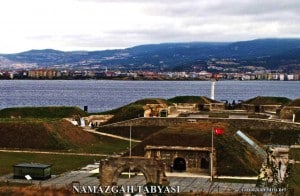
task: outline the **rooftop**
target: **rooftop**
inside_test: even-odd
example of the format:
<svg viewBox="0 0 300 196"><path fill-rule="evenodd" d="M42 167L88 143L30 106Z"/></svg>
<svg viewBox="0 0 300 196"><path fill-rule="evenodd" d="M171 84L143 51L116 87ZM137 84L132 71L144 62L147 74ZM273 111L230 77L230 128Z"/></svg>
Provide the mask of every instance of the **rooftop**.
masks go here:
<svg viewBox="0 0 300 196"><path fill-rule="evenodd" d="M21 164L16 164L12 166L15 167L20 167L35 168L47 168L53 166L51 165L46 164L32 163L19 163Z"/></svg>

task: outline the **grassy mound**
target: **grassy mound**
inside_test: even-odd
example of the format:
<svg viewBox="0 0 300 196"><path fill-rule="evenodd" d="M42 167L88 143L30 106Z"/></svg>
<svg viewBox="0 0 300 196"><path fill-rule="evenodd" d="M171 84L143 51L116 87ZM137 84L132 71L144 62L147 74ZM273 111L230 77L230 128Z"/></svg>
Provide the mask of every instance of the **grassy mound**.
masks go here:
<svg viewBox="0 0 300 196"><path fill-rule="evenodd" d="M148 98L146 99L142 99L135 102L133 103L136 104L140 105L153 104L162 104L169 105L173 105L173 103L168 101L168 100L163 99L159 98Z"/></svg>
<svg viewBox="0 0 300 196"><path fill-rule="evenodd" d="M170 102L175 103L193 103L202 104L217 103L217 101L211 99L203 96L179 96L175 97L167 100Z"/></svg>
<svg viewBox="0 0 300 196"><path fill-rule="evenodd" d="M122 107L112 110L100 113L103 114L107 114L114 115L113 118L112 118L107 122L104 124L108 124L123 121L144 116L144 111L143 106L147 104L164 104L168 105L172 103L162 99L153 98L151 99L142 99Z"/></svg>
<svg viewBox="0 0 300 196"><path fill-rule="evenodd" d="M288 106L293 106L300 107L300 98L298 99L296 99L289 103Z"/></svg>
<svg viewBox="0 0 300 196"><path fill-rule="evenodd" d="M264 96L266 97L259 96L257 97L255 97L244 102L242 103L246 104L261 105L285 105L290 103L291 101L291 100L285 97L272 97Z"/></svg>
<svg viewBox="0 0 300 196"><path fill-rule="evenodd" d="M143 140L144 139L152 134L157 132L167 127L155 126L132 126L131 131L131 135L133 139ZM108 133L125 137L129 138L130 127L128 126L120 126L116 127L100 127L98 130L98 131L106 133Z"/></svg>
<svg viewBox="0 0 300 196"><path fill-rule="evenodd" d="M14 117L19 118L17 117L26 118L62 118L71 117L78 114L81 116L87 116L87 113L80 109L81 108L73 107L25 107L23 108L8 108L1 110L0 111L0 118L9 118Z"/></svg>
<svg viewBox="0 0 300 196"><path fill-rule="evenodd" d="M102 114L110 114L114 116L104 124L108 124L123 121L139 117L143 117L144 113L143 105L135 104L130 104L119 108L101 113Z"/></svg>
<svg viewBox="0 0 300 196"><path fill-rule="evenodd" d="M249 130L245 130L244 132L251 136L255 138L260 142L264 144L269 144L288 145L299 144L299 140L300 130L295 130L297 129L292 130L274 129L268 129L270 130L262 129L247 129Z"/></svg>
<svg viewBox="0 0 300 196"><path fill-rule="evenodd" d="M128 142L121 140L93 134L84 131L79 127L73 126L71 123L64 120L24 119L14 119L12 120L0 122L0 148L13 148L28 149L45 150L49 151L54 150L59 150L86 153L98 153L109 154L121 152L128 147Z"/></svg>
<svg viewBox="0 0 300 196"><path fill-rule="evenodd" d="M36 120L25 120L1 122L0 125L0 147L11 148L21 148L44 149L56 149L61 150L79 147L83 146L88 143L96 143L98 138L86 132L84 132L78 127L73 126L72 124L68 122L63 120L55 121L44 121L34 119Z"/></svg>
<svg viewBox="0 0 300 196"><path fill-rule="evenodd" d="M224 134L220 136L215 136L214 141L214 145L217 151L217 175L229 175L238 176L257 175L262 162L262 159L251 150L253 149L249 149L238 141L234 136L234 131L230 130L228 124L223 123L212 124L208 122L206 123L185 124L175 127L169 127L158 132L153 134L140 143L134 148L133 147L132 153L135 155L143 156L146 145L163 146L175 146L198 147L211 147L211 128L212 126L224 128Z"/></svg>

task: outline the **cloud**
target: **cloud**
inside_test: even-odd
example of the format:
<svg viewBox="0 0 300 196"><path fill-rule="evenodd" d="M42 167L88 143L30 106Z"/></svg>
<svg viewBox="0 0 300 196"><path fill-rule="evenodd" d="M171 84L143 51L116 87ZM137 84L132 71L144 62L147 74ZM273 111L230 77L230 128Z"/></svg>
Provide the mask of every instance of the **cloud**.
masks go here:
<svg viewBox="0 0 300 196"><path fill-rule="evenodd" d="M1 27L0 46L0 51L19 50L34 48L52 48L64 50L86 49L90 50L108 48L123 48L140 44L170 42L201 41L235 41L271 37L300 37L300 1L296 0L238 0L183 0L108 0L31 0L24 1L12 0L2 0L0 4L0 23Z"/></svg>

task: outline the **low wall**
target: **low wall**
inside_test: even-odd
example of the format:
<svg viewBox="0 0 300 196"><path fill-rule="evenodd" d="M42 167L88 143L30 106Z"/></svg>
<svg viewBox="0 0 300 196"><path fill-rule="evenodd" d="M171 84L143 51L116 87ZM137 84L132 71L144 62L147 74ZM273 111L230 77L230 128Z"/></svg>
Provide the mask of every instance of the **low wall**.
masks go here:
<svg viewBox="0 0 300 196"><path fill-rule="evenodd" d="M191 123L204 122L217 123L221 122L235 124L239 124L239 127L244 130L249 129L280 129L284 130L295 129L300 129L300 123L282 122L277 120L261 119L240 119L218 118L190 118L186 117L168 118L163 118L157 117L155 118L138 118L130 120L112 124L106 125L104 126L175 126L184 123Z"/></svg>

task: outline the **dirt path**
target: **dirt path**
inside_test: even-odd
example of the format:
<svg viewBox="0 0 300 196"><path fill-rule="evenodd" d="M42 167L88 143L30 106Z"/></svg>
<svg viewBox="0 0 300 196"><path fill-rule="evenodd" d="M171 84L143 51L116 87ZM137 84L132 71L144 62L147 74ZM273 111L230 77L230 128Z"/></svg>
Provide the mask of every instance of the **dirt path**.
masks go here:
<svg viewBox="0 0 300 196"><path fill-rule="evenodd" d="M120 136L112 134L100 132L90 128L89 126L86 126L82 127L83 130L87 132L89 132L95 134L101 135L113 138L127 141L130 141L130 138ZM131 139L132 142L141 142L141 140L139 140ZM71 119L67 118L64 119L71 123Z"/></svg>
<svg viewBox="0 0 300 196"><path fill-rule="evenodd" d="M112 134L105 133L97 131L94 130L89 128L90 127L84 127L83 129L84 131L96 134L110 137L123 140L130 141L130 138L128 138ZM142 142L139 140L131 139L132 142Z"/></svg>

